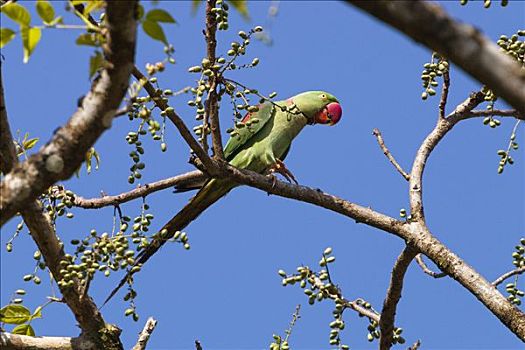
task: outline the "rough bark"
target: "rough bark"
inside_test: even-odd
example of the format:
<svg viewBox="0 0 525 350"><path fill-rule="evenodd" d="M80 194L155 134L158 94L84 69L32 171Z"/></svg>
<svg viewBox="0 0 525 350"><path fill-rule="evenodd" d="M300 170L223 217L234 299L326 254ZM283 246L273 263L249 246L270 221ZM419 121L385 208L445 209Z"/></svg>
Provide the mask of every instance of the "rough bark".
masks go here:
<svg viewBox="0 0 525 350"><path fill-rule="evenodd" d="M412 246L406 246L397 259L392 270L390 282L384 302L379 323L381 333L380 342L380 350L387 350L391 348L393 339L394 323L397 306L401 298L401 296L405 274L411 262L417 254L417 252Z"/></svg>
<svg viewBox="0 0 525 350"><path fill-rule="evenodd" d="M83 98L82 104L65 125L57 130L48 143L26 161L18 164L8 173L0 184L0 192L2 199L0 203L0 224L2 225L12 217L28 203L36 198L55 182L69 178L82 163L88 150L102 134L106 130L111 126L112 120L126 92L134 60L136 33L136 25L135 12L136 1L108 1L106 10L107 20L107 44L104 48L108 68L102 70L92 87L90 92Z"/></svg>

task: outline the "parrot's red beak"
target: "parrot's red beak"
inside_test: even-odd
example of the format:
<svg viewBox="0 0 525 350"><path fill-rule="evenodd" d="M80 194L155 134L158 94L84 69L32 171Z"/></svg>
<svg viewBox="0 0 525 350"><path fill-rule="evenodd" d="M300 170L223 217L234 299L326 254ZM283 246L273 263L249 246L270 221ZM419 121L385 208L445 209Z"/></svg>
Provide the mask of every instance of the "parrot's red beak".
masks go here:
<svg viewBox="0 0 525 350"><path fill-rule="evenodd" d="M340 104L336 102L331 102L326 106L318 113L315 116L315 123L322 124L327 124L331 126L338 123L342 115L342 108Z"/></svg>

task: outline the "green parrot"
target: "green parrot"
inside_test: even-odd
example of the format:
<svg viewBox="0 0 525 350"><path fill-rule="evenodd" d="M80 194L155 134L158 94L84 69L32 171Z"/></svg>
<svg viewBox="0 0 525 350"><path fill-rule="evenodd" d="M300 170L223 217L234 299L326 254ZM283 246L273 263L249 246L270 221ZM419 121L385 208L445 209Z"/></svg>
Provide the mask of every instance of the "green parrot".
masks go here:
<svg viewBox="0 0 525 350"><path fill-rule="evenodd" d="M234 130L224 149L225 159L233 166L272 176L275 182L275 173L280 173L289 181L293 180L297 183L294 176L286 167L283 162L289 151L292 141L306 125L322 124L327 125L335 125L340 119L342 115L342 109L337 99L332 95L323 91L309 91L297 95L285 100L272 103L267 102L259 106L259 111L246 114ZM187 183L176 188L177 193L200 188L196 195L190 199L189 203L170 220L164 227L169 232L161 239L152 241L137 257L135 265L143 264L170 238L178 231L182 230L194 220L203 211L240 184L228 179L210 178L212 179L201 179L193 183ZM129 278L129 273L111 293L104 303L108 301Z"/></svg>

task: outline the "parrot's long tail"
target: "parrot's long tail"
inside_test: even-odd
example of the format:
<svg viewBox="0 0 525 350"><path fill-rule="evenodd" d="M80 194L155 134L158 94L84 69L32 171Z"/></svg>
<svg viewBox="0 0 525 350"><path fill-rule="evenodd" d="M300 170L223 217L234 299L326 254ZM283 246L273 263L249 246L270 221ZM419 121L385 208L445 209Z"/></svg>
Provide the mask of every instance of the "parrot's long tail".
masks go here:
<svg viewBox="0 0 525 350"><path fill-rule="evenodd" d="M142 265L161 248L166 241L173 237L176 232L182 230L200 215L205 210L229 192L235 185L229 181L217 179L211 179L208 183L201 188L195 196L190 199L189 203L180 210L162 229L168 231L161 239L157 239L151 242L149 246L139 253L135 262L134 266ZM107 297L102 306L106 304L128 280L132 276L129 271L124 278L119 283L117 287L113 289L109 296Z"/></svg>

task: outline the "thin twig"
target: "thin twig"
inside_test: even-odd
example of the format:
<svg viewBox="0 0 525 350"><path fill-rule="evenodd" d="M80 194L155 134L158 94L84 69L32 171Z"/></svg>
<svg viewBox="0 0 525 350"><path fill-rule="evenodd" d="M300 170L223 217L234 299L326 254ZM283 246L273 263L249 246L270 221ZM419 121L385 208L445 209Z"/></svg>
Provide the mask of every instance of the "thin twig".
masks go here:
<svg viewBox="0 0 525 350"><path fill-rule="evenodd" d="M132 349L133 350L145 350L146 348L147 343L157 324L157 322L154 318L150 317L149 317L143 329L139 335L139 336L138 340L136 344Z"/></svg>
<svg viewBox="0 0 525 350"><path fill-rule="evenodd" d="M323 287L325 283L317 276L315 276L313 285L317 287L319 290L323 290L325 294L329 299L342 301L342 304L346 307L355 311L361 316L366 317L378 323L379 323L380 319L380 314L374 310L370 308L365 308L362 304L362 299L358 299L353 301L348 300L342 295L342 291L337 287L335 292L332 292Z"/></svg>
<svg viewBox="0 0 525 350"><path fill-rule="evenodd" d="M508 117L513 117L517 119L524 120L525 120L525 118L522 114L521 116L518 111L514 109L508 110L502 110L495 109L491 110L473 110L465 116L465 119L477 117L495 116Z"/></svg>
<svg viewBox="0 0 525 350"><path fill-rule="evenodd" d="M390 162L403 177L408 181L410 180L410 175L403 170L403 169L395 159L385 144L381 133L378 128L374 128L373 130L373 134L376 138L378 143L384 154L388 159Z"/></svg>
<svg viewBox="0 0 525 350"><path fill-rule="evenodd" d="M442 88L441 97L439 105L439 118L445 118L445 111L450 83L449 66L447 66L443 73L443 83Z"/></svg>
<svg viewBox="0 0 525 350"><path fill-rule="evenodd" d="M286 335L284 341L287 342L288 342L293 330L293 328L300 317L300 312L301 306L302 305L298 304L292 316L292 320L290 321L289 328L285 331Z"/></svg>
<svg viewBox="0 0 525 350"><path fill-rule="evenodd" d="M507 279L515 275L520 275L524 273L525 271L525 267L520 267L507 272L502 275L495 280L491 283L493 286L497 286L503 282Z"/></svg>
<svg viewBox="0 0 525 350"><path fill-rule="evenodd" d="M410 246L406 246L398 257L392 270L389 287L384 301L379 323L381 337L380 338L380 350L388 350L392 347L395 317L397 306L401 298L401 296L405 274L411 262L417 254L417 250Z"/></svg>
<svg viewBox="0 0 525 350"><path fill-rule="evenodd" d="M135 65L132 71L133 76L138 80L139 80L144 87L146 91L160 110L165 111L168 117L179 131L182 137L200 160L208 171L211 171L215 168L210 157L203 149L195 139L181 118L172 108L168 108L169 106L167 102L163 99L161 94L157 90L141 72Z"/></svg>
<svg viewBox="0 0 525 350"><path fill-rule="evenodd" d="M214 156L220 159L224 158L222 143L222 138L220 130L218 98L216 88L217 90L217 79L215 74L209 78L210 82L210 90L208 95L207 112L206 114L209 118ZM205 35L207 46L207 57L211 64L215 64L216 56L216 47L217 43L216 38L217 25L216 18L216 14L211 10L215 9L216 4L216 0L208 0L206 7L206 31ZM203 137L207 137L205 133Z"/></svg>
<svg viewBox="0 0 525 350"><path fill-rule="evenodd" d="M426 264L423 259L423 258L422 254L418 254L415 259L418 264L421 268L423 272L432 277L437 279L438 278L442 278L446 276L447 276L447 274L443 272L438 272L440 273L431 270Z"/></svg>
<svg viewBox="0 0 525 350"><path fill-rule="evenodd" d="M108 206L115 206L135 199L144 197L152 193L184 183L190 182L197 179L205 177L205 176L200 170L197 170L143 185L133 190L112 196L104 196L100 198L91 198L87 199L79 196L75 196L74 205L86 209L96 209Z"/></svg>

